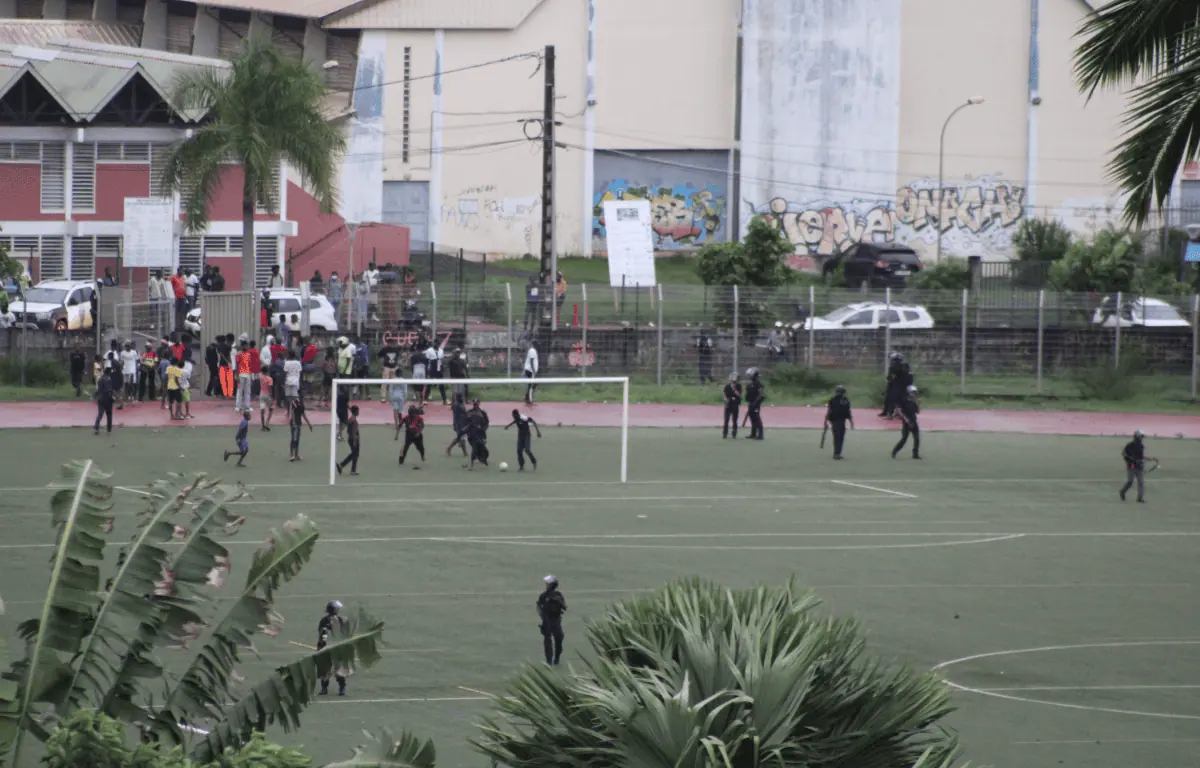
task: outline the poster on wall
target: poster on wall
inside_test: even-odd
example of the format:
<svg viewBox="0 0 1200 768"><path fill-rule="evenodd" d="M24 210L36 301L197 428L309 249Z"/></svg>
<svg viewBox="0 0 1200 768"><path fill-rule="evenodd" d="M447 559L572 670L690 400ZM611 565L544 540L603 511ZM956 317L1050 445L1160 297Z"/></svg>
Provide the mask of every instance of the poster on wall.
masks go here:
<svg viewBox="0 0 1200 768"><path fill-rule="evenodd" d="M175 258L174 232L175 216L174 202L169 198L125 198L124 206L122 266L130 268L141 267L173 269Z"/></svg>
<svg viewBox="0 0 1200 768"><path fill-rule="evenodd" d="M656 285L652 226L649 200L614 200L603 202L606 231L606 243L611 287L648 287Z"/></svg>

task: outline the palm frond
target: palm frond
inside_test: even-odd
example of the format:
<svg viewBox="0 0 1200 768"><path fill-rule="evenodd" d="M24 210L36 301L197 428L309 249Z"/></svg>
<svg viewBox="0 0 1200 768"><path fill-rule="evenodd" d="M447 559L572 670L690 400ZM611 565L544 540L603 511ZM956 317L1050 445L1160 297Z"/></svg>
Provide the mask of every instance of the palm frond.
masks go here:
<svg viewBox="0 0 1200 768"><path fill-rule="evenodd" d="M0 674L0 756L7 755L12 746L19 726L19 721L17 717L19 688L16 680L6 672ZM7 644L7 630L0 626L0 669L7 670L10 662ZM0 617L4 617L5 611L3 600L0 597Z"/></svg>
<svg viewBox="0 0 1200 768"><path fill-rule="evenodd" d="M238 746L256 730L262 731L268 724L280 724L287 732L299 727L301 713L311 702L319 679L334 672L348 677L359 667L372 667L381 657L378 650L384 626L383 622L361 609L334 629L327 645L286 666L280 667L235 704L224 708L223 716L193 750L192 758L203 764L226 749Z"/></svg>
<svg viewBox="0 0 1200 768"><path fill-rule="evenodd" d="M36 705L55 701L69 670L58 654L69 657L78 652L87 634L91 618L100 600L101 568L106 534L112 523L112 486L107 483L110 476L98 470L91 460L67 463L63 468L63 476L72 486L54 493L51 503L52 521L59 531L48 588L39 619L23 623L19 630L29 645L25 659L13 667L9 680L17 682L20 689L19 702L12 717L17 729L12 741L13 763L18 762L24 734L28 731L44 737L45 731L36 718Z"/></svg>
<svg viewBox="0 0 1200 768"><path fill-rule="evenodd" d="M1131 84L1141 78L1154 76L1179 64L1180 49L1193 41L1200 28L1200 0L1113 0L1084 20L1076 36L1083 39L1075 53L1075 73L1079 88L1090 96L1099 88Z"/></svg>
<svg viewBox="0 0 1200 768"><path fill-rule="evenodd" d="M377 736L369 732L363 732L373 743L355 748L351 759L326 765L325 768L434 768L436 761L436 752L432 740L422 740L407 732L403 732L397 737L389 729L383 728Z"/></svg>
<svg viewBox="0 0 1200 768"><path fill-rule="evenodd" d="M184 739L179 723L206 719L219 721L225 717L229 689L242 649L253 648L253 636L260 632L275 634L282 620L273 610L273 592L283 583L295 577L310 559L319 535L318 529L307 517L300 515L272 534L265 547L254 554L245 586L194 656L192 661L169 693L163 708L154 718L151 728L160 739L178 744Z"/></svg>
<svg viewBox="0 0 1200 768"><path fill-rule="evenodd" d="M230 132L219 120L197 129L191 138L172 146L165 156L161 177L163 188L168 194L178 194L184 204L185 222L189 232L201 232L207 229L209 219L208 204L221 186L222 176L232 152L232 137Z"/></svg>

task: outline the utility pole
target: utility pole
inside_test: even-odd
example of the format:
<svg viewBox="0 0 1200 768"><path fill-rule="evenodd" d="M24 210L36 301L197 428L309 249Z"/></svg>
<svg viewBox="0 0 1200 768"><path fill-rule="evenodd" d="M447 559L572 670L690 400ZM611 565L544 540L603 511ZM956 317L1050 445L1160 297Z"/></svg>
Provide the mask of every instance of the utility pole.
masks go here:
<svg viewBox="0 0 1200 768"><path fill-rule="evenodd" d="M552 332L557 330L557 304L554 292L557 269L557 257L555 243L555 87L555 49L553 45L546 45L544 53L544 114L542 122L543 153L542 158L542 220L540 266L542 272L548 274L548 285L539 286L539 299L546 300L544 294L548 289L552 320Z"/></svg>

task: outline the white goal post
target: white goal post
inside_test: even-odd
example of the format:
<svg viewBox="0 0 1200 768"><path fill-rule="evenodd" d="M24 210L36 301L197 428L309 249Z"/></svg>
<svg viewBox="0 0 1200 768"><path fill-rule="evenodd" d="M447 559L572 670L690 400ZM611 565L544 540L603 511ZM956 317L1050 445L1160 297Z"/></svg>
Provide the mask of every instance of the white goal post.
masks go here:
<svg viewBox="0 0 1200 768"><path fill-rule="evenodd" d="M337 444L338 423L337 410L338 387L363 385L372 386L388 386L399 385L407 387L449 385L493 385L516 386L559 384L622 384L621 421L620 483L627 483L629 414L629 377L572 377L544 378L538 377L534 379L513 378L458 379L442 378L413 379L395 378L390 379L376 378L360 379L338 378L333 379L330 401L330 455L329 482L331 486L336 484Z"/></svg>

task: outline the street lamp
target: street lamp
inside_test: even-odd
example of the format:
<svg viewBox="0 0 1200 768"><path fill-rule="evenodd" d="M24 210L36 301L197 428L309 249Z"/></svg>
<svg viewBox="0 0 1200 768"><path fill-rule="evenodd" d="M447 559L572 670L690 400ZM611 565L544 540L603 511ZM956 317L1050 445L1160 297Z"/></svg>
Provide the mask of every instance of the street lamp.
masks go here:
<svg viewBox="0 0 1200 768"><path fill-rule="evenodd" d="M968 107L984 103L984 98L971 98L958 106L949 114L944 123L941 131L939 147L938 195L937 224L937 237L935 257L935 263L940 263L941 257L942 225L942 211L944 204L944 147L946 131L951 121L959 112Z"/></svg>

